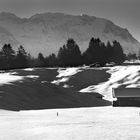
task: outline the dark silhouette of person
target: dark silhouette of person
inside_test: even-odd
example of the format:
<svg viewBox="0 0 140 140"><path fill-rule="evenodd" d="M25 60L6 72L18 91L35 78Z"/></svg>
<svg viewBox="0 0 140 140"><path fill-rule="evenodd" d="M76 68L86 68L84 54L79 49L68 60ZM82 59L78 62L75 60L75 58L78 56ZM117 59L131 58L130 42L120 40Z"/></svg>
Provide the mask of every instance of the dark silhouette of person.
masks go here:
<svg viewBox="0 0 140 140"><path fill-rule="evenodd" d="M57 111L57 117L59 115Z"/></svg>

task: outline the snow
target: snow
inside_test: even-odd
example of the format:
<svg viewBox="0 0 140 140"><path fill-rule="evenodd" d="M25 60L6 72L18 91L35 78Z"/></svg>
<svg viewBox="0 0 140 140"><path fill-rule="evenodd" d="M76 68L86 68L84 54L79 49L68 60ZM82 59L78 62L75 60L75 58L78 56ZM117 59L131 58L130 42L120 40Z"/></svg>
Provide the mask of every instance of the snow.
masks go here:
<svg viewBox="0 0 140 140"><path fill-rule="evenodd" d="M55 77L61 78L62 77L67 77L72 76L76 74L81 71L83 71L79 69L81 68L77 68L73 67L75 68L68 68L64 69L60 68L58 71L59 75Z"/></svg>
<svg viewBox="0 0 140 140"><path fill-rule="evenodd" d="M36 75L28 75L24 77L36 79L40 77Z"/></svg>
<svg viewBox="0 0 140 140"><path fill-rule="evenodd" d="M136 88L140 88L140 66L136 65L138 66L119 66L109 67L97 68L93 68L93 69L100 70L104 70L111 75L108 81L99 83L96 85L91 85L85 88L80 90L80 92L97 92L103 95L105 99L113 101L112 92L112 88L117 88L123 86L129 88L135 87ZM62 87L66 88L70 87L68 84L69 79L73 76L77 74L79 72L81 72L88 69L92 69L92 68L86 67L80 67L78 68L62 68L58 69L58 73L60 73L56 76L57 80L52 81L51 83L58 85L59 85L62 83L65 85Z"/></svg>
<svg viewBox="0 0 140 140"><path fill-rule="evenodd" d="M140 88L140 66L114 66L116 67L104 68L102 69L110 69L106 71L111 74L111 76L108 81L100 83L97 85L92 85L86 88L80 90L80 92L97 92L105 96L105 99L112 100L112 88L117 88L121 86L124 86L128 88L133 87L135 87Z"/></svg>
<svg viewBox="0 0 140 140"><path fill-rule="evenodd" d="M58 85L61 83L64 83L68 81L70 77L78 73L79 72L83 71L82 70L79 66L78 68L72 67L74 68L69 68L63 69L65 68L59 68L58 71L58 75L55 77L58 78L58 79L51 82L52 83Z"/></svg>
<svg viewBox="0 0 140 140"><path fill-rule="evenodd" d="M15 72L10 72L8 73L0 73L0 85L6 84L10 84L12 82L17 82L15 81L24 82L20 80L24 80L25 78L29 78L36 79L40 77L36 75L30 75L24 76L14 75L19 73Z"/></svg>
<svg viewBox="0 0 140 140"><path fill-rule="evenodd" d="M34 71L36 69L32 68L28 68L24 69L24 71Z"/></svg>
<svg viewBox="0 0 140 140"><path fill-rule="evenodd" d="M126 60L124 63L124 64L126 63L129 64L127 63L131 64L134 64L139 63L140 65L140 60L129 60L131 61Z"/></svg>
<svg viewBox="0 0 140 140"><path fill-rule="evenodd" d="M41 81L42 84L47 83L49 82L47 81Z"/></svg>
<svg viewBox="0 0 140 140"><path fill-rule="evenodd" d="M65 83L63 87L65 88L69 88L74 86L70 86L66 84Z"/></svg>
<svg viewBox="0 0 140 140"><path fill-rule="evenodd" d="M52 81L51 83L58 85L61 83L67 82L69 79L70 78L66 77L64 78Z"/></svg>
<svg viewBox="0 0 140 140"><path fill-rule="evenodd" d="M0 73L0 85L7 84L11 82L13 82L18 81L23 79L23 77L22 76L12 75L13 73ZM15 74L16 73L14 73L14 74Z"/></svg>
<svg viewBox="0 0 140 140"><path fill-rule="evenodd" d="M22 139L27 140L111 140L131 140L131 139L135 140L139 140L140 136L140 115L139 117L140 109L138 108L127 108L115 107L117 108L109 107L95 107L93 108L89 108L61 109L43 110L33 111L29 111L13 112L0 110L0 115L0 140L18 140ZM57 117L57 111L59 115Z"/></svg>

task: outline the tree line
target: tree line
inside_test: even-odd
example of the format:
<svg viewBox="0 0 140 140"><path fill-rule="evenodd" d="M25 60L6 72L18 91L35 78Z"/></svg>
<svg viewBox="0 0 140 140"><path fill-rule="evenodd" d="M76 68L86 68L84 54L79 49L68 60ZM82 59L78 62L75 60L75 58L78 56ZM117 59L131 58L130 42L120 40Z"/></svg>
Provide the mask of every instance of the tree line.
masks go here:
<svg viewBox="0 0 140 140"><path fill-rule="evenodd" d="M75 39L68 39L66 43L61 47L60 48L57 55L53 53L50 55L46 57L45 58L41 52L39 53L37 58L33 58L29 53L27 53L23 46L20 46L17 51L13 50L12 46L9 44L5 44L0 51L0 69L2 70L17 69L31 67L55 67L59 66L62 67L66 67L70 66L71 67L75 66L88 65L92 64L97 63L101 66L103 66L107 63L115 62L113 63L118 64L119 64L123 63L126 58L126 56L123 51L122 47L118 41L114 41L110 43L108 40L107 45L98 38L91 38L87 49L82 53L79 48L78 44L73 40Z"/></svg>
<svg viewBox="0 0 140 140"><path fill-rule="evenodd" d="M98 38L91 38L88 47L85 52L81 53L81 52L77 43L72 39L68 39L66 43L59 49L57 56L55 54L51 54L51 55L45 58L44 58L42 54L39 54L38 58L42 61L40 62L44 62L43 64L47 66L61 66L63 67L72 66L70 67L75 66L88 65L97 63L101 66L103 66L107 63L109 63L113 62L116 64L121 64L125 61L126 57L126 56L123 51L122 47L118 41L114 40L111 44L108 40L107 45Z"/></svg>
<svg viewBox="0 0 140 140"><path fill-rule="evenodd" d="M0 69L2 70L6 70L19 68L23 68L28 67L28 56L23 46L20 46L17 51L18 52L15 52L10 44L5 44L2 48L0 52Z"/></svg>

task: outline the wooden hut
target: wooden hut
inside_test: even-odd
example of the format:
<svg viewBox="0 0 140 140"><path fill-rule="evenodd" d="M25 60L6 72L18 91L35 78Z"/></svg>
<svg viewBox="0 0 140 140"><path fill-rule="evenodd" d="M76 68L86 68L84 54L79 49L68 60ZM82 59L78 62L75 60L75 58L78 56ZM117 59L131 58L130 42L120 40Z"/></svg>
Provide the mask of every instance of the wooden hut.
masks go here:
<svg viewBox="0 0 140 140"><path fill-rule="evenodd" d="M113 98L117 99L113 101L113 106L140 106L140 88L116 88L112 89L112 94Z"/></svg>

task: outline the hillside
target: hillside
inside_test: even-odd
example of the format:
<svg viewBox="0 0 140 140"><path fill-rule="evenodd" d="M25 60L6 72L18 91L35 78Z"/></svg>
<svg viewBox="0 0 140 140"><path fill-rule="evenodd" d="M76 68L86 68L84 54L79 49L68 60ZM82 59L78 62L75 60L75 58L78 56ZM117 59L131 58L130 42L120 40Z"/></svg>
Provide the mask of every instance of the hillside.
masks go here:
<svg viewBox="0 0 140 140"><path fill-rule="evenodd" d="M28 110L45 109L66 108L86 107L101 106L106 106L112 104L108 101L104 100L102 100L96 97L101 95L96 93L97 94L90 95L78 92L78 90L76 90L69 88L65 88L61 86L51 83L55 78L56 80L57 73L57 69L48 69L42 68L40 69L34 69L16 70L6 73L2 73L0 74L1 78L0 83L0 109L13 110L17 111L22 110Z"/></svg>
<svg viewBox="0 0 140 140"><path fill-rule="evenodd" d="M122 87L121 86L129 88L135 87L139 88L140 86L139 81L140 83L140 66L117 66L113 67L93 68L86 67L72 68L53 68L55 69L45 68L31 69L31 68L19 70L14 70L4 73L0 73L0 97L1 95L0 102L0 109L13 110L28 110L60 108L66 108L87 107L106 106L111 104L110 100L112 100L112 88ZM97 98L103 94L104 99Z"/></svg>
<svg viewBox="0 0 140 140"><path fill-rule="evenodd" d="M4 12L0 13L0 25L3 30L1 31L0 29L0 40L3 40L2 44L5 43L11 43L16 47L20 44L24 46L26 50L32 54L33 56L37 56L38 52L43 52L44 55L48 55L52 53L57 53L59 48L65 43L68 38L73 38L79 45L82 52L85 51L92 36L93 37L99 37L102 41L107 42L109 39L109 41L118 40L122 45L125 53L132 52L138 53L138 51L140 47L140 43L131 35L127 29L122 28L110 21L106 19L85 15L78 15L76 16L72 15L68 15L61 13L46 13L38 14L34 15L29 18L21 18L11 13L7 13ZM5 37L2 36L3 32Z"/></svg>

